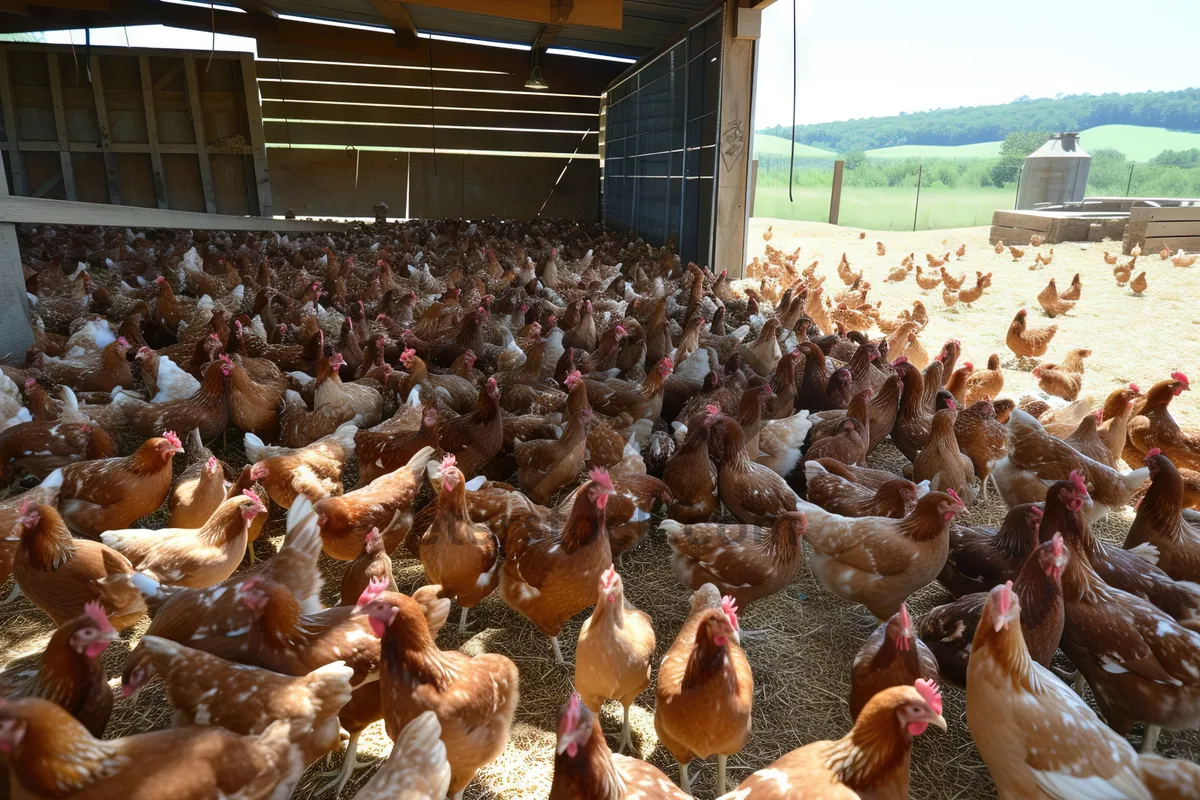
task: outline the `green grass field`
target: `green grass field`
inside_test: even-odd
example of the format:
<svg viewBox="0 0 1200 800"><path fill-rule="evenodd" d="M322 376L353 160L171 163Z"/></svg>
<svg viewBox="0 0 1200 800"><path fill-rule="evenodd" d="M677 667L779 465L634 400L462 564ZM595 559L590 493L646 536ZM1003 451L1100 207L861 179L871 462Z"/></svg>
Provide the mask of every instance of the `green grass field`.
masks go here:
<svg viewBox="0 0 1200 800"><path fill-rule="evenodd" d="M1119 150L1131 160L1145 162L1164 150L1183 150L1200 147L1200 133L1181 132L1158 128L1124 125L1104 125L1081 131L1081 143L1086 151L1108 148ZM867 151L868 157L874 159L909 158L940 159L981 159L998 157L1001 143L997 141L957 146L904 145ZM755 153L787 156L791 143L786 138L760 134L755 134ZM836 158L830 151L797 143L796 154L798 158Z"/></svg>
<svg viewBox="0 0 1200 800"><path fill-rule="evenodd" d="M1012 208L1015 193L1009 189L944 189L924 188L921 193L916 229L922 230L973 226L990 224L993 211L999 208ZM839 222L844 225L879 230L912 230L916 188L870 188L844 187L842 196ZM830 190L824 187L798 187L794 189L795 203L789 203L786 187L761 187L757 189L752 216L815 221L828 221Z"/></svg>

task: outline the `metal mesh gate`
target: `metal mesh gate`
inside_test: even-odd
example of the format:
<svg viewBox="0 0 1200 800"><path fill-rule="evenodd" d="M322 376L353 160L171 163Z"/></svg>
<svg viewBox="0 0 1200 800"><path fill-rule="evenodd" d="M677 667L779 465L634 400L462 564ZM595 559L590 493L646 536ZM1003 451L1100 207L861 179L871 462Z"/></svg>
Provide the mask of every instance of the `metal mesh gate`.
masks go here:
<svg viewBox="0 0 1200 800"><path fill-rule="evenodd" d="M606 94L602 156L603 215L607 225L621 231L636 230L646 241L659 246L673 240L683 261L711 265L715 208L717 149L721 78L722 14L720 10L691 26L680 40L636 71L610 86Z"/></svg>

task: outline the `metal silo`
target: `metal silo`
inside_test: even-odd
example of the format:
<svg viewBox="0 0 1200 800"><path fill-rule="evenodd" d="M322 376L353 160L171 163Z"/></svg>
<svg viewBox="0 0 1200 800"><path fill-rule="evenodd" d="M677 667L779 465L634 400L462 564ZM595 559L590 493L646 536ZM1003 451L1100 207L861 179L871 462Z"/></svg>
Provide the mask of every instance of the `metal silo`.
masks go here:
<svg viewBox="0 0 1200 800"><path fill-rule="evenodd" d="M1048 141L1025 159L1022 169L1016 207L1020 209L1031 209L1040 204L1052 204L1081 201L1084 196L1090 168L1091 156L1079 146L1079 134L1074 133L1053 134Z"/></svg>

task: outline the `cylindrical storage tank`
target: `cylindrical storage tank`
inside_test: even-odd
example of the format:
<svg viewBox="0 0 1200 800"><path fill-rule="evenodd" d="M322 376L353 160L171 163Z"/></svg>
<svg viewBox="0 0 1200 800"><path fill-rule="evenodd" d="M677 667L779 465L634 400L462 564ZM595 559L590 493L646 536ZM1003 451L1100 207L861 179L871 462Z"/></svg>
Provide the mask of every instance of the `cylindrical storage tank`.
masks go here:
<svg viewBox="0 0 1200 800"><path fill-rule="evenodd" d="M1090 166L1091 156L1080 147L1078 133L1062 133L1053 135L1045 144L1025 159L1022 169L1016 207L1020 209L1032 209L1039 204L1052 204L1081 201L1084 197Z"/></svg>

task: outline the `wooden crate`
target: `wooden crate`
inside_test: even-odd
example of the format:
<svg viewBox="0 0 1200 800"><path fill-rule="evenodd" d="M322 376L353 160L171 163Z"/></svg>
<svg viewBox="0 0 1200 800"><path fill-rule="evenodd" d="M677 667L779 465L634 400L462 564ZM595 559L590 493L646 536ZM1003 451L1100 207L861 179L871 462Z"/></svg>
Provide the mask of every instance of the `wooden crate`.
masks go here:
<svg viewBox="0 0 1200 800"><path fill-rule="evenodd" d="M1186 252L1200 252L1200 201L1195 201L1195 205L1170 208L1136 208L1132 210L1123 241L1123 252L1128 255L1134 246L1140 246L1143 252L1159 252L1165 244L1172 252L1182 249Z"/></svg>
<svg viewBox="0 0 1200 800"><path fill-rule="evenodd" d="M1123 216L1119 214L1078 213L1058 211L999 210L994 212L990 234L990 242L994 244L999 241L1018 246L1029 244L1032 235L1040 235L1046 243L1051 244L1069 241L1088 241L1092 224L1099 221L1118 226L1122 224Z"/></svg>

